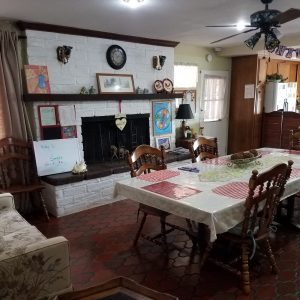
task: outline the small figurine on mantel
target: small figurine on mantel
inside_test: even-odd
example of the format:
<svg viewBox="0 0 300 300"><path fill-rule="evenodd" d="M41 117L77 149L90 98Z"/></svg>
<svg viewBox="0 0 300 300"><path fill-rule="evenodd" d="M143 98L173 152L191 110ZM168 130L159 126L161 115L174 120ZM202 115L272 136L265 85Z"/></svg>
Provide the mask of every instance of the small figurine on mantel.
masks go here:
<svg viewBox="0 0 300 300"><path fill-rule="evenodd" d="M95 94L96 94L96 90L92 85L89 89L89 91L88 91L90 95Z"/></svg>
<svg viewBox="0 0 300 300"><path fill-rule="evenodd" d="M118 149L115 145L111 145L111 160L115 159L113 158L118 159Z"/></svg>
<svg viewBox="0 0 300 300"><path fill-rule="evenodd" d="M86 88L84 87L82 87L80 91L80 94L84 95L88 94L88 92Z"/></svg>

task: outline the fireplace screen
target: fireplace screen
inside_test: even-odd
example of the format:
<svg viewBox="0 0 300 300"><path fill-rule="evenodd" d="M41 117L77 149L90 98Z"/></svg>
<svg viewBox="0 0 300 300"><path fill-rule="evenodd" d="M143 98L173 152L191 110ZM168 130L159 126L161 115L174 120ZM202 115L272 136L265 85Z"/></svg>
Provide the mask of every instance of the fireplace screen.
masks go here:
<svg viewBox="0 0 300 300"><path fill-rule="evenodd" d="M149 120L150 114L132 114L127 116L127 123L122 132L116 125L114 116L88 117L82 117L82 130L83 144L84 158L87 163L92 163L116 160L123 160L129 151L130 154L139 144L150 144L149 129Z"/></svg>

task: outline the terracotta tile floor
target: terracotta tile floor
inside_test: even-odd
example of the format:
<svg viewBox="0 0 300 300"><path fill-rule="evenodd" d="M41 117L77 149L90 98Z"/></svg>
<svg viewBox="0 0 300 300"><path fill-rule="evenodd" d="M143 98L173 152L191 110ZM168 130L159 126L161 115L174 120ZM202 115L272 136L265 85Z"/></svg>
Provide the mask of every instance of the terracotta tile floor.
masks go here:
<svg viewBox="0 0 300 300"><path fill-rule="evenodd" d="M92 209L58 219L52 218L49 224L40 219L32 219L31 223L35 225L48 237L63 235L70 241L71 269L73 285L76 290L92 286L116 276L127 276L151 288L178 296L180 300L218 299L222 300L231 299L300 299L300 231L294 228L284 226L280 226L272 242L278 264L281 271L278 275L274 275L268 270L263 269L252 283L252 292L250 296L244 296L238 286L238 281L235 276L224 270L207 262L204 266L200 275L196 255L190 263L190 253L192 244L184 233L176 231L168 236L168 241L181 248L181 251L171 246L167 255L162 248L144 239L139 239L139 245L136 249L132 248L132 243L137 227L136 218L137 204L129 200L125 200L116 203ZM159 230L159 222L149 217L146 223L146 230Z"/></svg>

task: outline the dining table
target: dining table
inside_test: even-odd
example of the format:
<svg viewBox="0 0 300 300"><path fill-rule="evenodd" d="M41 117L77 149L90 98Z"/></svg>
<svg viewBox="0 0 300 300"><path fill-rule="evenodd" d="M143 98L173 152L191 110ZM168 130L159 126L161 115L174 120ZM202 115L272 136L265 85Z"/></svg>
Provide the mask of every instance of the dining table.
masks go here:
<svg viewBox="0 0 300 300"><path fill-rule="evenodd" d="M243 163L237 164L232 161L230 155L222 156L217 158L194 163L185 162L183 165L163 170L141 175L137 177L121 180L115 183L114 194L115 197L122 196L143 204L168 212L172 214L198 223L207 225L209 229L209 234L208 239L212 243L217 239L217 235L225 232L232 228L241 222L244 217L245 203L248 193L248 189L249 180L252 174L252 170L256 169L260 173L280 163L286 163L290 160L294 161L290 178L287 182L285 190L281 200L289 197L300 191L300 151L269 148L259 148L257 158Z"/></svg>

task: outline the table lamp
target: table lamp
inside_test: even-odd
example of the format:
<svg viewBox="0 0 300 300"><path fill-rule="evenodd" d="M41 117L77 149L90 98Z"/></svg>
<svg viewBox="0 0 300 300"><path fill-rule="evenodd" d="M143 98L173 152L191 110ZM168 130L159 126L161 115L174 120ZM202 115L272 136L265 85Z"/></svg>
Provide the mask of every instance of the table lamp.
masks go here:
<svg viewBox="0 0 300 300"><path fill-rule="evenodd" d="M186 128L186 124L185 120L189 119L193 119L194 117L193 113L191 109L190 104L180 104L176 115L176 119L182 119L182 127L181 125L182 131L182 138L185 138L185 133L184 135Z"/></svg>

